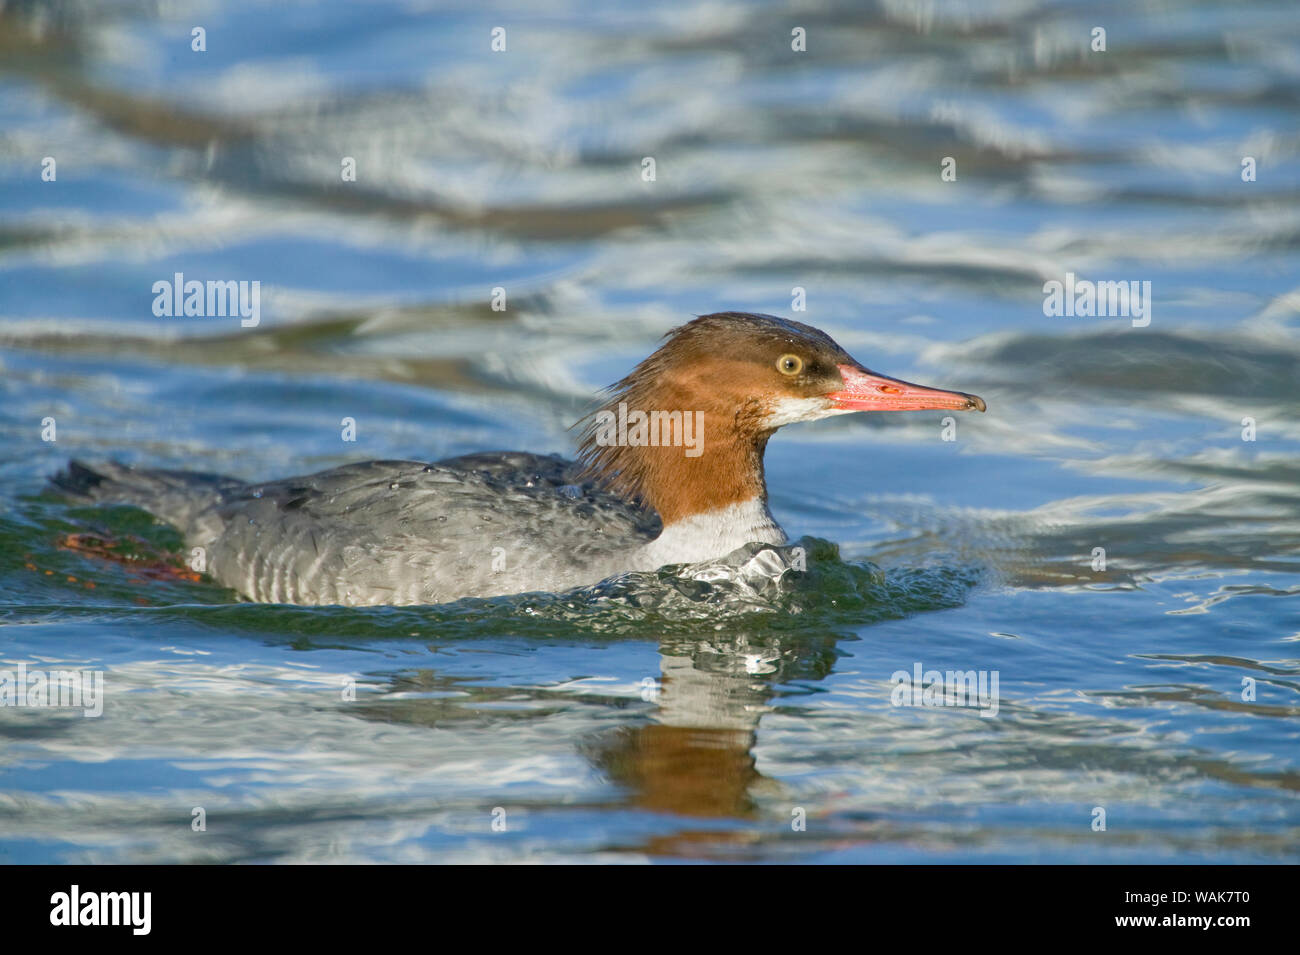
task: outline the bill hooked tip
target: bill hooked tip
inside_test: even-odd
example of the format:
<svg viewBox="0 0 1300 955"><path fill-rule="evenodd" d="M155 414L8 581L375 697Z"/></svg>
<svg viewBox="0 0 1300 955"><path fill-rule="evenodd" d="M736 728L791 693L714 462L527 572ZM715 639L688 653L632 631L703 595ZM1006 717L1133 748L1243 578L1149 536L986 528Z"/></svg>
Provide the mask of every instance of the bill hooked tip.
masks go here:
<svg viewBox="0 0 1300 955"><path fill-rule="evenodd" d="M923 410L986 411L986 402L978 396L963 392L929 387L874 373L858 365L845 363L838 366L843 382L843 388L826 396L834 408L840 411L912 411Z"/></svg>

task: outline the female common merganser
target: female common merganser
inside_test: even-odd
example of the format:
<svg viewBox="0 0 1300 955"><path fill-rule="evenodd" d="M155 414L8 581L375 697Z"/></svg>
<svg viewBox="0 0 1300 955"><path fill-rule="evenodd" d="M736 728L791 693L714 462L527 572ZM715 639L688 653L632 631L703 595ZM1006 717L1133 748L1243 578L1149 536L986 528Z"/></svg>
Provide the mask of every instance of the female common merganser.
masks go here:
<svg viewBox="0 0 1300 955"><path fill-rule="evenodd" d="M353 464L302 477L260 484L209 474L72 463L53 483L78 498L139 506L183 531L188 548L201 548L209 575L255 602L350 605L427 604L532 591L561 592L621 573L718 559L750 542L784 545L787 538L768 510L762 457L769 437L782 425L859 411L940 409L985 411L985 401L973 395L920 386L870 372L815 327L771 316L728 312L706 315L668 332L665 343L606 393L605 405L584 419L578 462L527 453L474 454L437 462L375 461Z"/></svg>

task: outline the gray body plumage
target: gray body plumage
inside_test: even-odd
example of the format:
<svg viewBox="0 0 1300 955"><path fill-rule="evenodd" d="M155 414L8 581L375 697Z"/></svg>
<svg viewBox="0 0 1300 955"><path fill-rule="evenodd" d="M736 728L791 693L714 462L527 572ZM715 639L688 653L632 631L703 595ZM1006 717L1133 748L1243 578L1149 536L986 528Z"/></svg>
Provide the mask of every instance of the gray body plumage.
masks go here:
<svg viewBox="0 0 1300 955"><path fill-rule="evenodd" d="M635 567L634 555L660 532L657 517L580 480L580 465L557 457L520 453L473 454L437 462L371 461L269 483L248 483L217 475L76 463L54 479L55 486L80 499L138 506L182 530L188 547L204 547L208 574L253 601L345 605L424 604L531 591L565 591Z"/></svg>
<svg viewBox="0 0 1300 955"><path fill-rule="evenodd" d="M782 425L864 410L986 409L978 396L933 389L872 373L816 328L771 316L720 313L702 316L667 333L665 343L606 393L605 405L590 417L578 451L584 465L526 453L475 454L437 462L373 461L271 483L251 484L216 475L77 464L53 479L56 486L81 499L137 505L181 529L190 548L203 547L209 574L255 601L306 604L427 604L532 591L563 592L626 572L712 563L751 543L780 546L788 539L768 509L762 462L768 439ZM607 433L615 408L640 415L643 428ZM676 429L652 423L666 409L683 409ZM597 476L604 490L580 478L583 470ZM694 440L686 440L686 415L692 415Z"/></svg>

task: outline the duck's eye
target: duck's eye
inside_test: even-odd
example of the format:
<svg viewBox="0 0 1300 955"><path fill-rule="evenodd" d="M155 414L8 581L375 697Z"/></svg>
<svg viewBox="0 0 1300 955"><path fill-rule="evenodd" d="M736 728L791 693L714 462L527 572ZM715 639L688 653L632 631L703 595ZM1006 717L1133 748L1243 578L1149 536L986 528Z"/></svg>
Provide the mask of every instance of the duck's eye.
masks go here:
<svg viewBox="0 0 1300 955"><path fill-rule="evenodd" d="M776 367L783 375L792 376L799 374L802 370L804 365L803 361L799 356L792 354L787 354L782 356L777 360Z"/></svg>

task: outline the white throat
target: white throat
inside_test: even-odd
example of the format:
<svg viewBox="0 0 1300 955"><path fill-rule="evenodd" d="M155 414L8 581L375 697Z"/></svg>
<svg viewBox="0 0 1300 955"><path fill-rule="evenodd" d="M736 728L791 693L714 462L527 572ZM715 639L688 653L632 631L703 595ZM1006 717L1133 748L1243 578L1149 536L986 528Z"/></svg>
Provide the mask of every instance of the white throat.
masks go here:
<svg viewBox="0 0 1300 955"><path fill-rule="evenodd" d="M659 537L639 549L636 570L652 570L670 564L697 563L722 557L749 542L758 542L781 545L786 543L786 535L772 517L764 500L756 497L748 500L679 520L665 527Z"/></svg>

